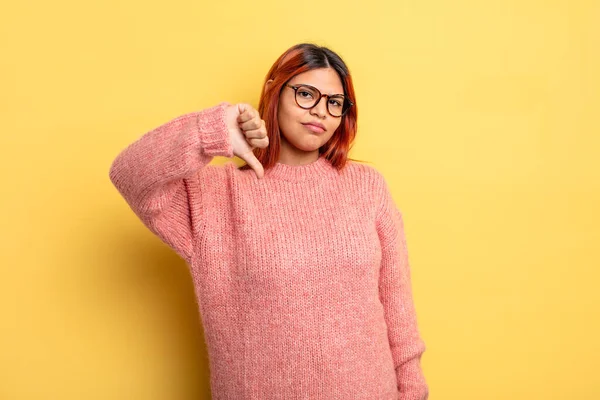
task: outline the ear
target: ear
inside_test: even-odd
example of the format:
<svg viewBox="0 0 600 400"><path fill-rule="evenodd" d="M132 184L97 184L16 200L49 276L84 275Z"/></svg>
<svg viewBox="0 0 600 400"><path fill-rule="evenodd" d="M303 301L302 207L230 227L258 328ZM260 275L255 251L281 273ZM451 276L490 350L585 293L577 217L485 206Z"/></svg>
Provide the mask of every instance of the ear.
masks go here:
<svg viewBox="0 0 600 400"><path fill-rule="evenodd" d="M268 89L268 88L272 83L274 81L273 79L269 79L265 84L265 90Z"/></svg>

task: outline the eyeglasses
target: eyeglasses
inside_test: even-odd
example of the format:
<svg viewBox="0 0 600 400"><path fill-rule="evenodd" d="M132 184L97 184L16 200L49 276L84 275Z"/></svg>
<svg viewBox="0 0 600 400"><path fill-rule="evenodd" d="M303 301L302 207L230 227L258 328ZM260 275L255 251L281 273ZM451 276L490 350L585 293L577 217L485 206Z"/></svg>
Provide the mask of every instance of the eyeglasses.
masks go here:
<svg viewBox="0 0 600 400"><path fill-rule="evenodd" d="M346 113L350 107L354 105L354 103L341 94L329 95L323 94L316 88L312 86L304 84L300 85L294 85L286 84L285 86L292 88L295 92L295 100L298 106L304 109L311 109L319 103L322 97L326 97L327 103L327 109L330 115L334 117L340 117Z"/></svg>

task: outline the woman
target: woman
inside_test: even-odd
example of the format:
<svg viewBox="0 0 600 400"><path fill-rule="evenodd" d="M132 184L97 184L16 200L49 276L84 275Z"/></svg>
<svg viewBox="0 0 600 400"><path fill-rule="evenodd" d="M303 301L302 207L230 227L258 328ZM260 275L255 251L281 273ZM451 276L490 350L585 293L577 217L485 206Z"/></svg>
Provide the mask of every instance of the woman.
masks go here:
<svg viewBox="0 0 600 400"><path fill-rule="evenodd" d="M381 174L375 169L347 158L356 130L357 109L350 73L339 55L326 48L304 43L291 47L278 59L268 73L257 110L246 104L221 103L213 107L182 115L143 135L120 153L111 166L110 179L143 223L188 262L203 323L210 365L212 399L428 399L428 389L419 360L426 347L419 334L411 291L410 273L402 217ZM247 161L240 169L231 161L222 166L208 165L214 156L235 156Z"/></svg>

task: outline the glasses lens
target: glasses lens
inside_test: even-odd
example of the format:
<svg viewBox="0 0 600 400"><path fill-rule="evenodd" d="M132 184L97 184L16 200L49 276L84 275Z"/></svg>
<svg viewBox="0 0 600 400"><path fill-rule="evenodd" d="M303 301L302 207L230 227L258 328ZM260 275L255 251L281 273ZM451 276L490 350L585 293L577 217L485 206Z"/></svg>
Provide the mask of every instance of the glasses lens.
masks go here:
<svg viewBox="0 0 600 400"><path fill-rule="evenodd" d="M319 97L319 93L314 89L310 87L304 86L299 86L296 92L296 100L298 104L302 107L306 108L310 108L314 106L316 102Z"/></svg>
<svg viewBox="0 0 600 400"><path fill-rule="evenodd" d="M344 109L344 98L340 96L333 96L335 97L330 97L328 101L328 109L332 116L336 116L337 117L342 115L345 110Z"/></svg>
<svg viewBox="0 0 600 400"><path fill-rule="evenodd" d="M314 88L307 86L299 86L296 92L296 101L299 106L308 109L313 108L320 99L321 94ZM345 112L349 105L345 100L343 96L335 96L328 98L327 105L330 115L337 117L342 116Z"/></svg>

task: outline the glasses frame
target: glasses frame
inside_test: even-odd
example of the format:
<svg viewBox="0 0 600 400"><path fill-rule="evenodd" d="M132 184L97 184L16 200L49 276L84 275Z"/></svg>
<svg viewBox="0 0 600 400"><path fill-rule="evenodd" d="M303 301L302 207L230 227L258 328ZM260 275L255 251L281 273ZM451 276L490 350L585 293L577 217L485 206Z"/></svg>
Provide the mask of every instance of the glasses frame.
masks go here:
<svg viewBox="0 0 600 400"><path fill-rule="evenodd" d="M321 100L322 97L326 97L326 107L327 111L332 117L336 118L340 118L346 114L347 112L354 104L350 99L343 95L337 94L331 95L323 94L315 87L307 84L293 85L289 84L285 84L285 86L294 89L294 98L296 103L300 108L307 109L311 109L317 106ZM309 107L302 106L298 103L297 94L298 89L302 87L307 87L312 89L316 91L318 96L313 105ZM329 109L329 104L328 102L330 98L336 98L336 96L342 96L344 101L343 108L341 115L337 116L332 114Z"/></svg>

